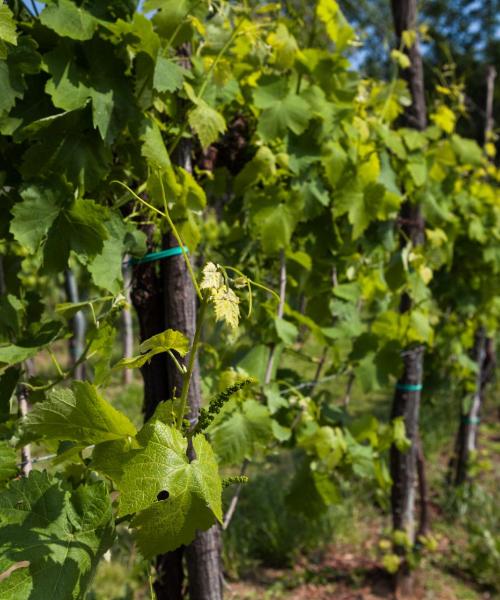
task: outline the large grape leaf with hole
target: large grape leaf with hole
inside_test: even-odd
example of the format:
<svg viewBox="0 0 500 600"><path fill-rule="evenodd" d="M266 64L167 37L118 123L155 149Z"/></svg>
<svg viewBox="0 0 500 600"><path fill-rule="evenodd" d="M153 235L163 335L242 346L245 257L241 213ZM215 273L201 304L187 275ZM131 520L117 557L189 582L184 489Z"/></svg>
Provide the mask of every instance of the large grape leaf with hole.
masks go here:
<svg viewBox="0 0 500 600"><path fill-rule="evenodd" d="M29 477L14 481L0 494L0 574L4 575L0 581L0 599L5 600L76 600L83 599L99 560L113 542L115 535L110 501L104 482L86 485L73 489L59 480L51 478L46 472L33 471Z"/></svg>
<svg viewBox="0 0 500 600"><path fill-rule="evenodd" d="M45 401L37 403L23 420L21 425L23 442L41 439L71 440L83 443L92 444L129 437L135 436L136 429L128 417L116 409L102 397L94 386L87 382L74 381L71 389L54 390Z"/></svg>
<svg viewBox="0 0 500 600"><path fill-rule="evenodd" d="M120 492L119 515L136 514L131 523L139 547L145 558L172 550L193 540L197 530L206 530L218 520L222 520L221 494L222 488L216 460L210 445L201 434L192 440L194 456L190 463L187 454L187 441L180 432L159 421L155 421L144 426L137 436L137 442L141 445L141 449L133 449L126 453L116 452L114 462L108 452L108 460L100 460L92 466L110 476L115 482ZM107 452L111 449L107 443Z"/></svg>

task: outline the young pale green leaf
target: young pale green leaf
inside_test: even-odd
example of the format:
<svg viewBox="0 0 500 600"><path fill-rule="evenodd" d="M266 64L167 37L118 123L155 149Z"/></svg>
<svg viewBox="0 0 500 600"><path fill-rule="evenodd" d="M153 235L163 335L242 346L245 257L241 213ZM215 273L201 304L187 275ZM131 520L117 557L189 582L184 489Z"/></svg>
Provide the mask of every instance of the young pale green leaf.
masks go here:
<svg viewBox="0 0 500 600"><path fill-rule="evenodd" d="M150 361L155 355L166 352L175 351L181 356L185 356L189 350L189 342L188 338L178 331L169 329L146 340L140 345L139 350L144 353L135 357L121 359L115 366L115 368L141 368L145 363Z"/></svg>
<svg viewBox="0 0 500 600"><path fill-rule="evenodd" d="M319 0L316 10L317 16L325 25L328 36L335 44L338 51L342 51L347 45L354 35L354 31L348 23L340 9L336 0Z"/></svg>
<svg viewBox="0 0 500 600"><path fill-rule="evenodd" d="M214 306L216 319L220 321L224 321L233 329L237 329L240 317L239 304L239 298L231 289L224 286L212 292L211 297Z"/></svg>
<svg viewBox="0 0 500 600"><path fill-rule="evenodd" d="M189 340L184 334L179 331L171 329L164 330L165 331L155 335L142 342L138 349L142 352L158 349L163 352L170 350L175 351L182 356L185 356L189 350Z"/></svg>
<svg viewBox="0 0 500 600"><path fill-rule="evenodd" d="M12 448L6 441L0 441L0 484L11 479L18 473L17 461L17 454L14 448Z"/></svg>
<svg viewBox="0 0 500 600"><path fill-rule="evenodd" d="M16 25L14 20L13 15L9 8L6 4L2 3L0 6L0 40L13 44L17 44L17 38Z"/></svg>
<svg viewBox="0 0 500 600"><path fill-rule="evenodd" d="M88 12L78 6L70 0L56 0L56 2L48 4L40 15L40 20L42 24L51 29L61 36L77 40L88 40L92 38L98 25L98 20Z"/></svg>
<svg viewBox="0 0 500 600"><path fill-rule="evenodd" d="M44 472L32 471L29 476L12 482L0 496L0 573L11 572L0 580L0 597L4 600L52 599L79 600L85 596L99 561L115 539L110 498L103 482L81 486L74 490Z"/></svg>
<svg viewBox="0 0 500 600"><path fill-rule="evenodd" d="M298 49L297 41L290 33L285 25L279 22L275 32L270 33L267 40L273 50L273 54L272 61L275 66L280 69L289 69L293 66Z"/></svg>
<svg viewBox="0 0 500 600"><path fill-rule="evenodd" d="M226 123L224 118L219 112L212 108L202 100L198 99L196 107L189 112L188 119L189 123L199 138L202 148L205 149L218 139L220 134L224 133L226 129Z"/></svg>
<svg viewBox="0 0 500 600"><path fill-rule="evenodd" d="M222 273L214 263L210 262L203 268L203 276L202 281L200 285L200 289L205 289L209 290L213 289L216 290L220 288L224 285L224 278Z"/></svg>
<svg viewBox="0 0 500 600"><path fill-rule="evenodd" d="M22 440L52 439L57 440L70 440L88 444L94 444L106 441L135 436L136 429L129 419L100 396L96 388L87 382L74 381L72 389L54 390L45 401L37 403L27 416L22 420Z"/></svg>

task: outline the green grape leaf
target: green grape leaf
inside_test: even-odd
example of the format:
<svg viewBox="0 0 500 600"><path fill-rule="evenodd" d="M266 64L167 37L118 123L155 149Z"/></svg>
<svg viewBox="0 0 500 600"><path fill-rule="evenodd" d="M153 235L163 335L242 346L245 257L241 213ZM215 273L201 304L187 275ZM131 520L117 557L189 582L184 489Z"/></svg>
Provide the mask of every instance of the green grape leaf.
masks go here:
<svg viewBox="0 0 500 600"><path fill-rule="evenodd" d="M8 344L0 346L0 371L4 369L8 366L17 364L25 360L34 356L39 350L39 348L35 346L31 347L25 347L12 344Z"/></svg>
<svg viewBox="0 0 500 600"><path fill-rule="evenodd" d="M23 420L21 426L23 442L41 439L70 440L87 444L94 444L105 441L135 436L136 430L131 421L123 414L102 398L95 387L87 382L74 381L72 389L53 390L46 401L37 403L27 416Z"/></svg>
<svg viewBox="0 0 500 600"><path fill-rule="evenodd" d="M109 291L114 294L120 292L123 283L122 272L123 242L115 237L104 241L101 252L92 259L88 266L89 271L95 284L100 287Z"/></svg>
<svg viewBox="0 0 500 600"><path fill-rule="evenodd" d="M14 448L12 448L6 441L0 441L0 484L14 477L18 473L17 460L17 454Z"/></svg>
<svg viewBox="0 0 500 600"><path fill-rule="evenodd" d="M91 96L91 88L88 84L88 78L84 72L76 66L74 58L76 46L70 42L66 42L62 40L55 49L45 54L43 58L43 63L47 71L52 76L47 82L45 88L46 92L50 95L55 106L67 111L71 111L83 107L87 102Z"/></svg>
<svg viewBox="0 0 500 600"><path fill-rule="evenodd" d="M10 110L16 103L17 99L22 98L27 87L25 76L38 73L40 65L40 56L36 51L37 45L33 39L27 35L23 35L17 41L17 45L9 47L8 52L4 42L0 39L0 114ZM9 129L8 118L6 122L7 129ZM0 4L5 7L5 2ZM11 119L15 122L17 119Z"/></svg>
<svg viewBox="0 0 500 600"><path fill-rule="evenodd" d="M94 283L98 286L109 291L116 296L123 288L123 258L132 243L133 247L137 243L141 241L140 231L137 240L133 237L134 229L131 230L132 225L124 222L121 215L116 213L112 213L109 220L104 223L109 237L103 244L101 252L94 257L88 265L88 269L92 276Z"/></svg>
<svg viewBox="0 0 500 600"><path fill-rule="evenodd" d="M197 99L197 106L189 112L188 119L189 123L199 138L202 148L205 149L218 139L220 134L224 133L226 129L225 119L219 112L212 108L202 100Z"/></svg>
<svg viewBox="0 0 500 600"><path fill-rule="evenodd" d="M215 419L208 429L216 455L222 464L239 464L247 457L254 454L258 446L265 445L272 437L272 421L268 408L252 399L246 401L232 412L225 410L221 412L219 417Z"/></svg>
<svg viewBox="0 0 500 600"><path fill-rule="evenodd" d="M53 224L48 233L46 242L44 246L44 272L51 273L60 271L67 266L70 251L74 251L84 262L102 252L104 241L109 237L108 232L103 222L108 215L107 209L88 199L76 199L69 208L63 210Z"/></svg>
<svg viewBox="0 0 500 600"><path fill-rule="evenodd" d="M276 317L274 321L276 329L278 336L285 344L290 345L294 343L297 338L298 332L298 328L291 322L281 318Z"/></svg>
<svg viewBox="0 0 500 600"><path fill-rule="evenodd" d="M172 60L158 55L155 66L153 80L153 87L160 92L173 92L181 88L183 83L185 71Z"/></svg>
<svg viewBox="0 0 500 600"><path fill-rule="evenodd" d="M4 60L0 60L0 88L3 92L0 96L0 114L9 111L15 104L18 98L22 97L25 87L24 81L22 76L9 67L9 64Z"/></svg>
<svg viewBox="0 0 500 600"><path fill-rule="evenodd" d="M142 143L141 154L145 157L149 164L155 168L168 169L171 165L170 159L166 148L158 124L152 119L146 118L143 120L139 138Z"/></svg>
<svg viewBox="0 0 500 600"><path fill-rule="evenodd" d="M88 40L92 38L96 29L99 21L88 12L78 6L70 0L56 0L56 2L47 5L40 15L40 19L41 23L63 37L68 37L77 40Z"/></svg>
<svg viewBox="0 0 500 600"><path fill-rule="evenodd" d="M272 423L272 431L275 438L277 440L280 442L284 442L290 439L292 434L292 430L288 427L285 427L279 424L277 421L273 420Z"/></svg>
<svg viewBox="0 0 500 600"><path fill-rule="evenodd" d="M297 43L294 37L288 30L284 24L279 23L275 32L270 33L267 40L273 50L273 64L280 69L288 69L293 67L298 49Z"/></svg>
<svg viewBox="0 0 500 600"><path fill-rule="evenodd" d="M82 486L74 490L59 480L53 479L45 472L32 471L29 476L12 482L0 496L0 574L8 573L0 582L0 597L4 600L37 600L56 599L79 600L85 597L99 560L112 544L115 537L110 498L103 482Z"/></svg>
<svg viewBox="0 0 500 600"><path fill-rule="evenodd" d="M415 156L412 160L407 163L407 168L416 186L422 186L425 184L427 177L427 167L425 161L422 159L417 159Z"/></svg>
<svg viewBox="0 0 500 600"><path fill-rule="evenodd" d="M137 513L131 524L139 547L145 557L169 551L193 540L197 529L206 529L222 518L221 494L222 486L215 457L210 445L202 435L195 436L193 440L194 459L190 462L187 455L187 441L179 431L157 420L146 424L136 437L141 447L120 455L118 443L108 443L105 451L98 454L97 468L114 479L120 493L120 514Z"/></svg>
<svg viewBox="0 0 500 600"><path fill-rule="evenodd" d="M324 23L328 37L335 43L336 48L339 52L345 49L350 40L354 37L354 31L348 23L339 7L338 3L334 0L319 0L316 10L317 17Z"/></svg>
<svg viewBox="0 0 500 600"><path fill-rule="evenodd" d="M259 86L254 93L254 99L255 105L263 110L260 116L257 130L264 141L268 142L277 138L281 138L290 130L297 135L304 132L310 119L310 111L308 103L301 97L294 93L289 92L287 88L287 80L277 79Z"/></svg>
<svg viewBox="0 0 500 600"><path fill-rule="evenodd" d="M15 204L12 210L13 218L10 225L10 230L16 240L31 251L35 253L43 239L59 214L63 203L71 198L70 190L64 187L54 187L48 184L31 184L21 190L22 202Z"/></svg>
<svg viewBox="0 0 500 600"><path fill-rule="evenodd" d="M172 351L177 352L180 356L184 357L189 350L189 340L185 335L178 331L170 329L155 335L141 343L139 350L144 354L134 357L121 359L115 366L115 368L140 368L154 356L161 353Z"/></svg>
<svg viewBox="0 0 500 600"><path fill-rule="evenodd" d="M20 173L27 178L38 177L42 174L54 173L65 176L69 182L79 187L83 191L95 188L103 179L108 171L112 156L109 147L103 144L98 132L89 128L86 122L86 110L75 110L44 118L30 124L25 133L37 141L29 147L23 156L23 162Z"/></svg>
<svg viewBox="0 0 500 600"><path fill-rule="evenodd" d="M451 138L451 144L453 149L462 163L465 164L476 165L476 166L481 164L483 158L481 149L476 141L464 138L454 133Z"/></svg>
<svg viewBox="0 0 500 600"><path fill-rule="evenodd" d="M6 344L0 346L0 371L5 370L6 366L16 364L25 360L35 355L41 348L56 339L62 326L60 322L56 321L40 321L31 325L24 335L19 339L18 344Z"/></svg>
<svg viewBox="0 0 500 600"><path fill-rule="evenodd" d="M288 206L276 203L271 199L256 209L252 214L252 220L257 231L257 236L260 238L263 250L267 254L275 254L280 250L288 247L295 226L296 220Z"/></svg>
<svg viewBox="0 0 500 600"><path fill-rule="evenodd" d="M12 13L7 5L2 3L0 6L0 40L16 45L17 41L17 37L16 26Z"/></svg>

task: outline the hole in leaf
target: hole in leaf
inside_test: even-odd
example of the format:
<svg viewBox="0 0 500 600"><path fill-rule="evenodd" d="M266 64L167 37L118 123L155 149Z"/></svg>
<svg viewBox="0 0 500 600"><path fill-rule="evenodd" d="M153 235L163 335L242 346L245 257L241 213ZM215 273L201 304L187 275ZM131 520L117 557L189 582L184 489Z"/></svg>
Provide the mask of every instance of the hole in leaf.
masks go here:
<svg viewBox="0 0 500 600"><path fill-rule="evenodd" d="M157 500L160 501L165 500L169 498L169 492L165 490L163 490L159 492L157 496Z"/></svg>

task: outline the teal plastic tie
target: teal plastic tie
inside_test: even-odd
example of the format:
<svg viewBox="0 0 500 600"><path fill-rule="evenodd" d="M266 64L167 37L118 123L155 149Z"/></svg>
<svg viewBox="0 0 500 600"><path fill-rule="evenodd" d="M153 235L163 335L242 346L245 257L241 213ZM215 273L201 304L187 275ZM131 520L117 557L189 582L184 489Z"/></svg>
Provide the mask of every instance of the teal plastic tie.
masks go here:
<svg viewBox="0 0 500 600"><path fill-rule="evenodd" d="M396 388L401 391L413 392L417 392L422 390L423 388L422 384L407 384L397 383Z"/></svg>
<svg viewBox="0 0 500 600"><path fill-rule="evenodd" d="M134 265L147 263L183 254L183 248L186 253L190 253L188 249L185 245L182 249L179 245L175 247L170 248L157 252L149 253L142 257L137 259L132 259L127 262L127 264L132 264Z"/></svg>
<svg viewBox="0 0 500 600"><path fill-rule="evenodd" d="M463 418L464 423L467 424L479 425L481 420L480 417L469 417L468 415L464 415Z"/></svg>

